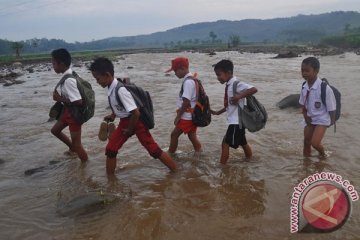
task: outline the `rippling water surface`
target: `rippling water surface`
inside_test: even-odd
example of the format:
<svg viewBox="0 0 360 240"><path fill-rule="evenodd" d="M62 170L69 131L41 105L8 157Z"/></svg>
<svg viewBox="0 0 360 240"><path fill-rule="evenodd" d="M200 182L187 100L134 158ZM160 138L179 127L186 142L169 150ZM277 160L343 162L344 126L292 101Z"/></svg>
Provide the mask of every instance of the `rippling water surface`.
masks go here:
<svg viewBox="0 0 360 240"><path fill-rule="evenodd" d="M104 142L100 142L97 137L98 128L103 116L109 112L105 90L97 85L85 67L73 69L92 82L96 93L96 112L94 117L83 126L83 143L90 156L88 164L81 164L80 160L64 155L67 147L49 133L54 122L47 122L48 109L52 104L51 92L60 77L48 69L50 65L36 68L44 71L24 75L18 80L26 80L24 84L7 87L0 86L0 239L325 239L356 239L360 234L360 207L358 202L354 202L351 217L339 231L324 235L308 234L289 234L290 199L294 188L304 178L316 172L325 171L335 172L350 180L354 186L360 189L360 157L359 153L360 131L360 86L358 82L360 74L360 56L348 53L342 56L320 57L321 67L320 76L325 77L342 92L343 114L338 123L336 134L331 127L327 132L324 143L331 155L325 160L319 160L316 156L304 161L302 155L302 116L297 109L279 110L275 104L286 95L300 92L301 84L300 65L303 58L285 59L271 59L272 55L225 52L212 57L198 53L166 54L142 54L128 55L114 63L118 76L129 76L134 82L148 90L152 96L155 110L156 126L151 133L163 149L167 149L173 124L176 99L181 83L174 75L167 76L163 73L169 66L171 59L179 55L184 55L190 58L191 71L199 73L214 109L221 109L224 86L219 84L213 73L212 64L224 58L230 58L235 64L235 75L240 79L252 84L258 88L257 98L264 104L269 114L267 127L256 134L246 133L254 152L254 159L246 162L241 151L232 150L228 165L224 167L219 165L221 142L226 129L225 115L215 116L211 125L198 130L199 137L204 147L204 154L199 158L194 157L192 147L186 136L180 137L179 152L176 157L179 168L178 173L170 174L164 165L150 157L135 137L131 138L121 150L118 156L118 164L121 168L113 179L108 179L105 172ZM35 173L25 171L39 167Z"/></svg>

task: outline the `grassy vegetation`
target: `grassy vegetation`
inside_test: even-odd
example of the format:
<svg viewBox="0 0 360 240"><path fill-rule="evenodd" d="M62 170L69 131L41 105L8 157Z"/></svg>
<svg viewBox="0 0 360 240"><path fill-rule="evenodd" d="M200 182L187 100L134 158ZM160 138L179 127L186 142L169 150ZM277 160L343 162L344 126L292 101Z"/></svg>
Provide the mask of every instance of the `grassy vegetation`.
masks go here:
<svg viewBox="0 0 360 240"><path fill-rule="evenodd" d="M109 58L109 59L113 60L118 56L123 54L127 54L135 52L140 50L107 50L105 51L87 51L75 52L71 52L72 58L75 60L89 61L95 58L100 56ZM50 53L41 53L37 54L23 54L18 58L14 55L0 55L0 65L10 64L14 62L21 62L25 63L36 62L50 62L51 58Z"/></svg>

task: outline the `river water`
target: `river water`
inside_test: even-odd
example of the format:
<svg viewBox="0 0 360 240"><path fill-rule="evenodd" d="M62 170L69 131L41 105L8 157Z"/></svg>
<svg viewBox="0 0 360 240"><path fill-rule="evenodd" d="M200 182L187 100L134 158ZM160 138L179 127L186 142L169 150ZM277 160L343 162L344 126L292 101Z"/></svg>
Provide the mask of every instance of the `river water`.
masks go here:
<svg viewBox="0 0 360 240"><path fill-rule="evenodd" d="M211 57L204 53L175 53L123 55L114 65L118 77L129 76L131 80L149 91L152 96L155 110L156 127L151 132L161 147L167 149L175 115L176 100L180 87L180 81L174 75L166 76L163 72L169 68L171 58L182 55L189 57L191 71L198 73L210 98L213 109L221 109L224 85L218 84L211 65L226 57L235 63L235 76L259 88L256 97L266 106L269 118L266 128L256 133L247 133L247 138L253 149L254 157L251 161L246 161L241 150L231 150L230 158L226 167L219 164L221 142L226 129L226 115L215 116L210 126L197 130L205 151L200 158L194 157L192 146L186 136L180 136L178 152L175 158L179 168L178 173L170 173L164 165L150 157L135 137L131 138L120 151L118 158L119 169L115 178L109 179L105 172L104 142L98 140L97 135L100 121L109 112L105 90L98 86L85 66L74 68L83 78L90 80L96 93L96 115L83 126L83 144L89 155L89 162L82 165L78 159L64 155L67 147L49 133L54 122L48 122L48 110L53 102L51 93L60 76L49 70L51 64L34 67L40 71L25 74L18 79L25 80L23 84L0 88L0 239L358 239L360 232L360 204L354 201L350 218L340 230L326 234L290 234L290 200L295 187L306 177L317 172L334 172L349 180L359 191L360 187L360 157L359 153L360 131L360 86L358 82L360 74L360 56L349 53L339 56L320 57L321 67L320 76L325 77L342 92L342 116L338 122L336 134L330 127L323 141L330 156L325 160L320 160L315 156L305 160L302 156L302 116L297 109L278 110L276 103L284 97L300 91L302 81L300 71L301 60L306 56L290 59L270 59L274 55L231 52L223 52ZM39 168L32 174L25 170Z"/></svg>

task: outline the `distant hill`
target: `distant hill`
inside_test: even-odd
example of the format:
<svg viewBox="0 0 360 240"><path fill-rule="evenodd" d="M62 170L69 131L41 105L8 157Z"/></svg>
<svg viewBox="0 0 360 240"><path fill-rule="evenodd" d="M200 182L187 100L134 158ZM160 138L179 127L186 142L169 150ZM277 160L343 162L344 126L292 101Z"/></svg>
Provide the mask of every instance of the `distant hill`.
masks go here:
<svg viewBox="0 0 360 240"><path fill-rule="evenodd" d="M340 34L344 31L345 25L349 24L353 27L360 27L360 12L334 12L317 15L299 15L295 17L285 18L279 18L267 20L251 19L236 21L221 20L214 22L206 22L187 25L161 32L145 35L126 38L122 37L118 38L112 38L111 41L132 42L140 45L144 44L159 45L166 43L182 41L195 40L203 41L210 40L209 33L212 32L218 37L215 38L221 40L226 43L231 35L238 35L243 42L290 42L300 42L319 41L322 37Z"/></svg>
<svg viewBox="0 0 360 240"><path fill-rule="evenodd" d="M300 15L288 18L278 18L266 20L254 19L249 19L237 21L220 20L215 22L207 22L191 24L151 34L125 37L115 37L83 43L67 43L63 40L47 39L37 39L24 41L24 52L45 52L58 47L65 47L72 51L91 50L99 50L121 48L160 47L171 47L183 44L197 44L209 42L228 43L230 36L239 36L242 43L317 43L322 39L331 36L339 35L343 34L346 26L356 27L360 27L360 13L352 11L345 12L340 11L315 15ZM11 48L6 47L6 42L0 40L0 54L7 54L11 52Z"/></svg>

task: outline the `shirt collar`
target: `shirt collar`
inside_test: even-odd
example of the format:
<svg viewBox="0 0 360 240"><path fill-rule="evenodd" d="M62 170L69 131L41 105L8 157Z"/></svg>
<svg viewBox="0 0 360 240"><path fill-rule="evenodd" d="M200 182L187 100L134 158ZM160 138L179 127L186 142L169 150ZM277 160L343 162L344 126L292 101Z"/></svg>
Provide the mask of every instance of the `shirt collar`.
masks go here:
<svg viewBox="0 0 360 240"><path fill-rule="evenodd" d="M190 78L194 75L190 72L186 74L183 79L186 80L184 79Z"/></svg>
<svg viewBox="0 0 360 240"><path fill-rule="evenodd" d="M64 76L68 74L72 74L73 72L74 71L70 68L66 70L63 74L63 76Z"/></svg>
<svg viewBox="0 0 360 240"><path fill-rule="evenodd" d="M234 75L231 79L226 82L226 86L227 84L228 86L233 84L233 82L237 80L237 79Z"/></svg>
<svg viewBox="0 0 360 240"><path fill-rule="evenodd" d="M321 84L322 80L318 77L315 81L311 88L310 89L312 89L316 90ZM308 91L309 89L309 88L308 82L306 82L305 87Z"/></svg>
<svg viewBox="0 0 360 240"><path fill-rule="evenodd" d="M111 84L110 85L109 87L108 85L108 91L107 92L109 97L111 95L112 91L116 88L118 81L116 78L114 78Z"/></svg>

